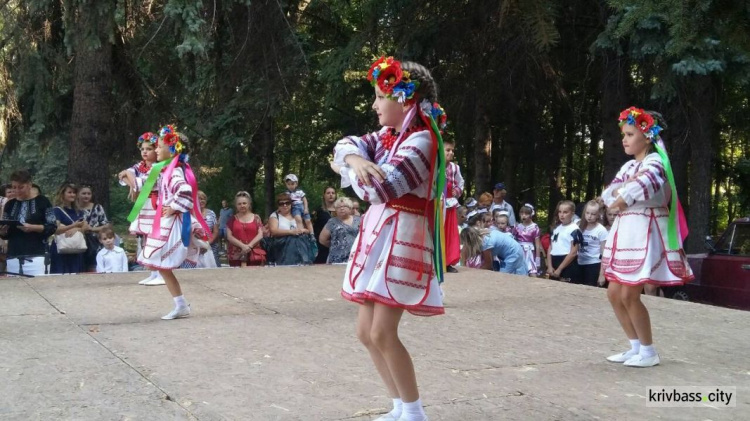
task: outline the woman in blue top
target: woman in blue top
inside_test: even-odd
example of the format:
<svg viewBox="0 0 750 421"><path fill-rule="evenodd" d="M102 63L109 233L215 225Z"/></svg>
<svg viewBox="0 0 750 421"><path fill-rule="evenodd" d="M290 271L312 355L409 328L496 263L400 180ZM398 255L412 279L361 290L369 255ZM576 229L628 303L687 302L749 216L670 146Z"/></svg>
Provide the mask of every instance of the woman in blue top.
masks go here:
<svg viewBox="0 0 750 421"><path fill-rule="evenodd" d="M519 243L510 236L499 231L495 230L489 232L484 238L482 247L483 253L483 268L492 270L492 263L496 256L502 261L499 272L522 275L527 275L528 271L524 264L523 255L523 250Z"/></svg>

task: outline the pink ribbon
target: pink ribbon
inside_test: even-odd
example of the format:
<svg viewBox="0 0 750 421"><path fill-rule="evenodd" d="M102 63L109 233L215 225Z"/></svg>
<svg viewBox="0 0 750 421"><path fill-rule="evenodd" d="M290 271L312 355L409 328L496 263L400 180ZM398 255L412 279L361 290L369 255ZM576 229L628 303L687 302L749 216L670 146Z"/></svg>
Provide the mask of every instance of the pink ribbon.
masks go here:
<svg viewBox="0 0 750 421"><path fill-rule="evenodd" d="M203 239L206 240L209 229L200 211L200 206L198 206L197 191L198 191L196 178L189 164L185 163L185 167L184 170L186 182L191 186L191 194L193 202L193 211L199 223L204 231ZM159 238L160 234L160 226L163 207L163 200L159 200L158 203L150 237L153 238ZM168 183L179 161L179 154L172 161L166 169L164 175L164 183Z"/></svg>

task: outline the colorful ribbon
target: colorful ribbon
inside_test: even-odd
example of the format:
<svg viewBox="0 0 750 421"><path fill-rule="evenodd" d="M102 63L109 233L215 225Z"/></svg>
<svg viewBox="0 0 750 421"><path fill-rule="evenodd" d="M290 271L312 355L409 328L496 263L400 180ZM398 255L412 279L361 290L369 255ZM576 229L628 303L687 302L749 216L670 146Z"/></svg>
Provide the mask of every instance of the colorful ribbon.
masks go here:
<svg viewBox="0 0 750 421"><path fill-rule="evenodd" d="M677 250L681 248L681 244L688 235L688 228L683 210L678 198L674 177L670 161L663 146L658 142L653 142L654 146L662 161L671 191L671 202L669 208L668 227L667 231L669 247L672 250Z"/></svg>
<svg viewBox="0 0 750 421"><path fill-rule="evenodd" d="M166 180L169 180L174 170L179 162L184 160L184 155L179 155L174 157L171 161L162 161L153 165L148 177L137 199L135 204L128 217L128 221L134 221L142 209L160 174L164 167L168 164L164 176ZM207 239L207 235L210 231L200 211L199 203L197 197L197 180L189 164L184 161L184 170L186 182L191 186L191 194L194 206L193 207L196 218L204 231L203 240ZM160 236L161 217L163 210L163 201L159 199L151 232L148 237L157 238ZM190 242L191 228L191 219L190 212L183 212L182 240L186 248Z"/></svg>
<svg viewBox="0 0 750 421"><path fill-rule="evenodd" d="M433 140L437 145L436 164L432 171L438 171L435 180L434 215L433 238L433 248L434 246L433 259L437 278L439 283L443 283L446 266L446 241L445 230L443 193L446 187L446 167L444 145L443 140L436 122L432 116L425 113L420 113L422 119L428 126L431 130L431 136Z"/></svg>
<svg viewBox="0 0 750 421"><path fill-rule="evenodd" d="M153 164L148 177L142 188L132 210L126 219L130 222L134 222L143 207L148 199L151 192L162 169L169 161L163 161Z"/></svg>

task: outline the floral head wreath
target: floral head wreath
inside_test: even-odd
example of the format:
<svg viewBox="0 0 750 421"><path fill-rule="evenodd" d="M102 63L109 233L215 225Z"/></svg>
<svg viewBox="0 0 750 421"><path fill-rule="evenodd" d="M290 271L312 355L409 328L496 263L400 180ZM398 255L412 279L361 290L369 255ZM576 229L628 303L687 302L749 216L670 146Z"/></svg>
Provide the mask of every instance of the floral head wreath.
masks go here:
<svg viewBox="0 0 750 421"><path fill-rule="evenodd" d="M140 147L144 142L148 143L152 145L155 145L158 140L158 136L151 132L144 132L138 139L138 146Z"/></svg>
<svg viewBox="0 0 750 421"><path fill-rule="evenodd" d="M390 56L388 57L382 56L371 65L367 78L373 87L378 86L388 99L395 100L401 103L414 99L415 92L419 85L419 81L412 81L408 71L402 70L401 63Z"/></svg>
<svg viewBox="0 0 750 421"><path fill-rule="evenodd" d="M173 125L167 125L162 128L159 133L159 139L169 146L169 149L172 154L181 154L184 149L184 145L176 129Z"/></svg>
<svg viewBox="0 0 750 421"><path fill-rule="evenodd" d="M634 107L631 107L621 112L619 118L619 125L621 128L626 124L632 125L639 129L645 136L648 139L652 142L659 140L659 133L663 130L661 126L659 126L656 118L642 109Z"/></svg>

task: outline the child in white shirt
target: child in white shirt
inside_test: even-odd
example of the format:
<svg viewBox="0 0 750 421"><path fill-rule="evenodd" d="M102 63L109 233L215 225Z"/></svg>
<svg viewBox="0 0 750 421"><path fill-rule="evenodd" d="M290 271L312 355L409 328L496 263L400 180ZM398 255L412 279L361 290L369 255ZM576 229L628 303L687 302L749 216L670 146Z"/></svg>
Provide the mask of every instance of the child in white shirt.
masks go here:
<svg viewBox="0 0 750 421"><path fill-rule="evenodd" d="M96 264L97 273L107 273L128 272L128 260L127 255L123 249L114 245L115 241L115 233L110 227L102 229L99 233L99 241L103 244L103 248L97 253L96 259L97 265Z"/></svg>
<svg viewBox="0 0 750 421"><path fill-rule="evenodd" d="M573 202L565 200L558 203L556 211L556 222L558 223L552 235L550 246L547 256L547 273L554 279L560 279L568 282L577 283L581 283L579 266L577 262L577 256L580 245L582 241L582 236L579 228L573 221L575 206Z"/></svg>
<svg viewBox="0 0 750 421"><path fill-rule="evenodd" d="M578 262L581 273L582 283L590 286L603 285L604 281L603 273L601 273L601 254L607 239L608 231L603 225L599 223L600 209L599 203L595 201L590 201L585 206L583 212L583 218L578 224L583 236L583 242L578 253Z"/></svg>

